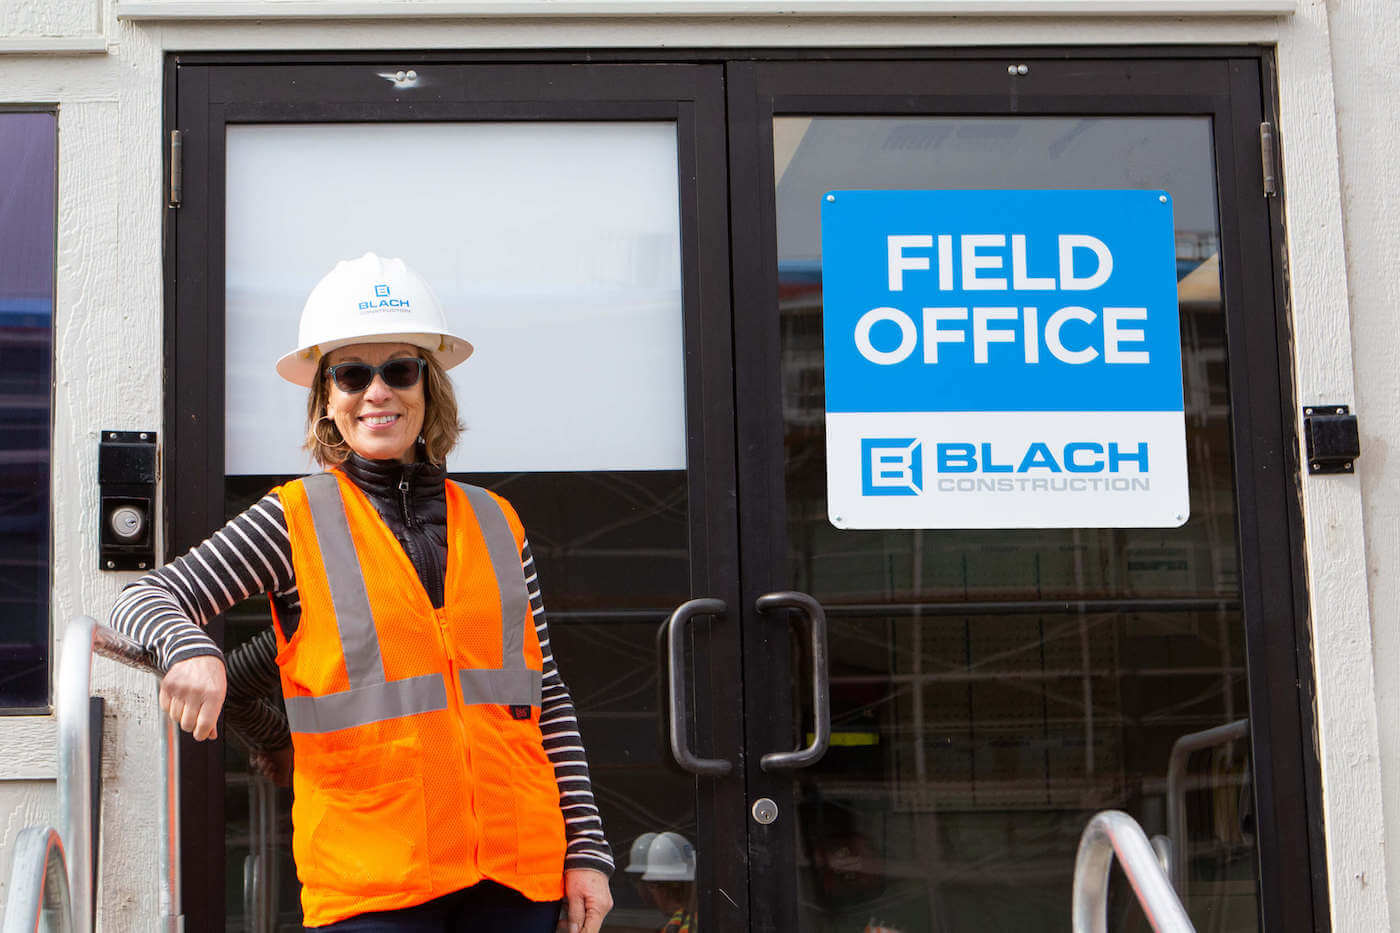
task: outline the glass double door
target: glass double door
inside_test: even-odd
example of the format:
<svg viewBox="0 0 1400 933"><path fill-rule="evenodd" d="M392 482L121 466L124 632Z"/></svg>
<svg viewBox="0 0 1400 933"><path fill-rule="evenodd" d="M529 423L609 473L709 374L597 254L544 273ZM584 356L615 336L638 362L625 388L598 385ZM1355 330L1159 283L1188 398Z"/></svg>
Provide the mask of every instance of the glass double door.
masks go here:
<svg viewBox="0 0 1400 933"><path fill-rule="evenodd" d="M450 471L509 496L524 520L542 581L554 654L571 692L607 837L617 861L608 931L1067 931L1075 845L1095 811L1123 809L1172 845L1177 885L1199 930L1313 929L1315 912L1302 697L1293 616L1288 473L1267 205L1258 190L1259 57L1115 60L1068 55L1055 59L476 64L424 61L410 81L384 65L184 59L176 67L188 193L176 223L179 264L203 272L176 287L169 475L176 476L171 541L188 546L299 466L293 442L268 435L296 399L255 396L259 365L292 339L299 297L335 259L371 248L409 258L437 287L479 349L455 380L468 428ZM1162 188L1174 199L1192 517L1182 528L970 531L838 530L827 511L819 200L829 189ZM230 741L220 762L186 748L187 793L220 785L186 810L185 839L221 840L222 865L186 852L187 903L198 928L297 928L286 799L247 774L245 753ZM226 648L256 639L266 614L252 604L225 617ZM1140 910L1114 886L1113 929L1147 929ZM221 431L178 428L209 405L225 414Z"/></svg>
<svg viewBox="0 0 1400 933"><path fill-rule="evenodd" d="M1247 394L1277 364L1244 336L1272 315L1267 213L1254 171L1257 142L1233 127L1257 125L1261 92L1237 62L986 60L971 62L759 63L731 68L729 89L734 177L734 262L748 801L771 798L779 818L749 825L751 929L816 931L1045 931L1069 929L1074 853L1086 822L1101 809L1125 810L1171 850L1176 887L1199 930L1312 929L1302 858L1279 858L1281 839L1306 840L1306 814L1278 806L1281 792L1297 805L1303 776L1278 767L1297 753L1298 707L1282 705L1265 684L1293 662L1271 660L1261 619L1272 599L1258 587L1262 574L1286 574L1287 548L1260 536L1253 511L1283 491L1260 470L1258 433L1278 417L1279 398ZM1166 189L1173 199L1191 503L1189 522L1172 529L844 530L828 510L823 363L820 204L828 191L850 189L1025 189ZM828 640L824 673L806 644L754 608L767 592L808 593L824 610ZM816 693L830 706L830 745L818 762L796 770L763 767L764 753L801 747L816 735ZM1149 929L1125 884L1111 902L1110 929Z"/></svg>

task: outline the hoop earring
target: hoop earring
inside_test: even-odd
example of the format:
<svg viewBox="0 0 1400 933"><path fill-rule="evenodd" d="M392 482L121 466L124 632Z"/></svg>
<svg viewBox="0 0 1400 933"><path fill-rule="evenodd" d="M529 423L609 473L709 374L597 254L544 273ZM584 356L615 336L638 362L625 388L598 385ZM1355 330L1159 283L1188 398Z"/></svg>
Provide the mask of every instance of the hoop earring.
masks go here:
<svg viewBox="0 0 1400 933"><path fill-rule="evenodd" d="M347 447L348 445L344 438L340 437L335 441L326 440L322 435L321 430L321 426L323 422L329 422L333 431L339 436L339 432L331 418L323 415L313 424L311 433L314 439L323 446L334 449L341 447Z"/></svg>

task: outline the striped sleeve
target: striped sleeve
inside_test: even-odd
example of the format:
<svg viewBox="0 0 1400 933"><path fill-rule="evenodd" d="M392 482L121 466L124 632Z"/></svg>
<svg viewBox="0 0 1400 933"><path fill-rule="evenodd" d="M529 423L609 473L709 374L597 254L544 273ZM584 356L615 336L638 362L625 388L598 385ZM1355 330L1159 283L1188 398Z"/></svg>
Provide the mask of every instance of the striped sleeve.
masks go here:
<svg viewBox="0 0 1400 933"><path fill-rule="evenodd" d="M522 564L543 659L542 698L540 725L545 752L555 771L564 821L566 841L565 869L591 869L611 874L614 868L612 852L603 832L601 819L594 799L584 747L574 706L553 658L536 568L527 540L521 551Z"/></svg>
<svg viewBox="0 0 1400 933"><path fill-rule="evenodd" d="M228 689L224 710L225 724L252 751L272 751L287 747L292 743L288 721L280 701L280 679L276 662L277 646L274 631L269 627L229 653L226 659Z"/></svg>
<svg viewBox="0 0 1400 933"><path fill-rule="evenodd" d="M120 592L109 619L114 628L155 651L159 666L166 671L174 663L202 655L222 655L205 630L210 620L252 594L275 592L284 605L297 605L289 536L280 500L270 493L180 558L143 576Z"/></svg>

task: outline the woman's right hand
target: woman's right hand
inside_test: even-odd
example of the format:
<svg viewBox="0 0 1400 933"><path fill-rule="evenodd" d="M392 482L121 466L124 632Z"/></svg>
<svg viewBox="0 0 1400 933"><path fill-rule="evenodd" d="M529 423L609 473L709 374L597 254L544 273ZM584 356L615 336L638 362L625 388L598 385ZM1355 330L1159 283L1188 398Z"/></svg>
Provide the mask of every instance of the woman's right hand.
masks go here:
<svg viewBox="0 0 1400 933"><path fill-rule="evenodd" d="M202 655L175 663L169 668L161 682L159 696L161 708L182 730L191 733L197 741L217 737L217 723L227 690L225 666L221 658L210 655Z"/></svg>

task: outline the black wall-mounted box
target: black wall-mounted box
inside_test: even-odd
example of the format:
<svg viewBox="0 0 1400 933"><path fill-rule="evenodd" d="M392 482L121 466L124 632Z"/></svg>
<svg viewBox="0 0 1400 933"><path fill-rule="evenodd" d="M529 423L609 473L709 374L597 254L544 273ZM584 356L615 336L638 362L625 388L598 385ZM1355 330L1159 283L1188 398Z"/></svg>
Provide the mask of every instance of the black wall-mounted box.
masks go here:
<svg viewBox="0 0 1400 933"><path fill-rule="evenodd" d="M154 565L154 508L157 473L157 434L152 431L119 431L103 430L100 435L98 477L100 492L99 569L112 571L151 569Z"/></svg>
<svg viewBox="0 0 1400 933"><path fill-rule="evenodd" d="M1304 408L1304 431L1306 446L1308 473L1313 474L1349 473L1354 471L1354 462L1360 453L1358 421L1346 405L1315 405Z"/></svg>

